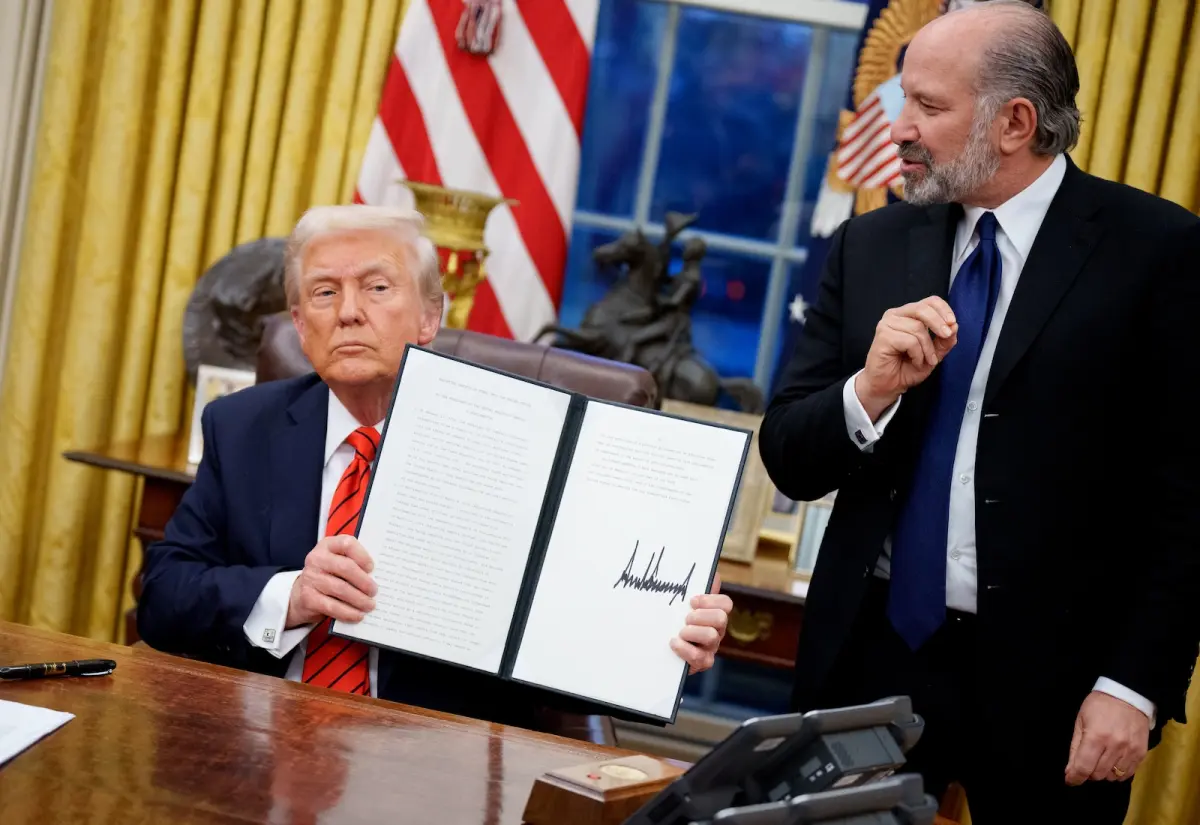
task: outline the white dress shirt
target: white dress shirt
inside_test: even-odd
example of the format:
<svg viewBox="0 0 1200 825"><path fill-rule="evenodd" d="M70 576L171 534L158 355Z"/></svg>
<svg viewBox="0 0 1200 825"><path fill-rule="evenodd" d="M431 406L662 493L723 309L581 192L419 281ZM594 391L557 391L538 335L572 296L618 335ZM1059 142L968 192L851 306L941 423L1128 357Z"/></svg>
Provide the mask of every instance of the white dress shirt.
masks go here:
<svg viewBox="0 0 1200 825"><path fill-rule="evenodd" d="M983 398L997 342L1018 281L1042 223L1064 177L1067 164L1064 156L1059 155L1034 183L992 211L997 221L996 239L1002 262L1001 286L971 384L954 460L948 524L946 598L948 608L972 613L976 612L977 572L974 477L976 453ZM883 434L900 404L899 399L873 423L855 393L853 376L843 387L843 404L848 435L861 450L870 451ZM968 205L955 231L950 283L979 242L976 226L985 209ZM1094 687L1141 709L1154 722L1156 705L1139 694L1102 676ZM877 564L876 574L887 579L890 572L890 537Z"/></svg>
<svg viewBox="0 0 1200 825"><path fill-rule="evenodd" d="M284 630L291 590L301 571L289 571L276 574L267 583L244 624L244 631L250 643L265 649L278 658L282 658L295 650L286 672L286 679L293 681L301 681L306 648L306 638L315 624ZM345 440L361 425L331 391L329 399L319 515L314 545L323 538L332 497L343 474L350 464L355 450ZM378 696L378 649L370 645L368 658L370 696ZM383 422L379 422L375 428L382 432Z"/></svg>

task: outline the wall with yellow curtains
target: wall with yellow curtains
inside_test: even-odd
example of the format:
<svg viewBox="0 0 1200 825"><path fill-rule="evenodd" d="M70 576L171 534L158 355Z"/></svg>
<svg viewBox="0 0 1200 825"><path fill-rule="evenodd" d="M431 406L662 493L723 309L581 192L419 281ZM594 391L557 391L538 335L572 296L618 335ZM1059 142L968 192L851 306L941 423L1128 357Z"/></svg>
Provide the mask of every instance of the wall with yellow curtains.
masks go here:
<svg viewBox="0 0 1200 825"><path fill-rule="evenodd" d="M1080 76L1079 104L1083 117L1081 140L1071 157L1086 171L1152 192L1200 213L1200 0L1051 0L1048 10L1075 50ZM1168 723L1162 741L1137 772L1127 825L1195 825L1200 822L1200 678L1192 683L1187 705L1188 725Z"/></svg>
<svg viewBox="0 0 1200 825"><path fill-rule="evenodd" d="M194 283L206 267L241 241L286 233L307 205L349 201L393 47L404 0L57 0L53 6L52 31L4 379L0 397L0 618L103 639L116 639L130 577L141 561L129 538L136 491L131 478L65 461L63 451L176 431L185 425L186 384L181 337L182 314Z"/></svg>
<svg viewBox="0 0 1200 825"><path fill-rule="evenodd" d="M1049 12L1074 49L1080 74L1079 102L1083 117L1082 137L1071 157L1088 172L1147 190L1200 213L1200 0L1050 0Z"/></svg>

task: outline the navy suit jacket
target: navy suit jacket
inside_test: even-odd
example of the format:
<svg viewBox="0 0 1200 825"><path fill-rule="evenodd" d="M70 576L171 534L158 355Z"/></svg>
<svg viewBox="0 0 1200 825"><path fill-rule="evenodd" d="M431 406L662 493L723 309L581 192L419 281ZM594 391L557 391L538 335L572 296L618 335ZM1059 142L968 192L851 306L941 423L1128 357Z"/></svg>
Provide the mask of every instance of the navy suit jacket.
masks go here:
<svg viewBox="0 0 1200 825"><path fill-rule="evenodd" d="M289 656L279 659L248 642L242 627L266 584L279 571L299 570L316 541L329 395L329 388L314 374L302 377L256 385L208 404L201 417L205 451L194 481L167 526L164 539L147 548L138 617L138 633L151 647L229 666L279 676L285 675ZM575 713L604 712L583 703L456 667L380 650L377 694L385 699L522 727L536 727L540 707Z"/></svg>

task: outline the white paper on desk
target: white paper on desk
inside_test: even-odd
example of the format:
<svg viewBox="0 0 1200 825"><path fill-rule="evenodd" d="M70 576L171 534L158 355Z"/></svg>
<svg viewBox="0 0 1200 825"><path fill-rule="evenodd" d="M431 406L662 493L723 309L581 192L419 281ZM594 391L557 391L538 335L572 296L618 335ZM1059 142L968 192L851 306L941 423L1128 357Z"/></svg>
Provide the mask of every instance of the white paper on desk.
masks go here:
<svg viewBox="0 0 1200 825"><path fill-rule="evenodd" d="M408 349L357 538L374 559L373 576L378 586L375 609L359 623L336 622L335 631L367 642L492 672L499 669L571 398L567 393L416 349Z"/></svg>
<svg viewBox="0 0 1200 825"><path fill-rule="evenodd" d="M0 766L60 727L68 721L74 718L73 714L8 701L0 700Z"/></svg>
<svg viewBox="0 0 1200 825"><path fill-rule="evenodd" d="M684 625L692 597L705 591L722 543L727 516L748 443L750 433L592 401L587 408L513 672L513 678L663 718L672 718L685 665L668 644ZM660 589L687 581L684 594Z"/></svg>

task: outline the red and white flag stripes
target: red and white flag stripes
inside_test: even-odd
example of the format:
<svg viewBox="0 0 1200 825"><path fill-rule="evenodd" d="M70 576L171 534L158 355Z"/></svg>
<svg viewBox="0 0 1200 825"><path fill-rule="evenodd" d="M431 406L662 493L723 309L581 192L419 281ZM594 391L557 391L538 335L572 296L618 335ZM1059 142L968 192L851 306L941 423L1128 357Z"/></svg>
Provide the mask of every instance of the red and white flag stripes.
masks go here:
<svg viewBox="0 0 1200 825"><path fill-rule="evenodd" d="M358 181L357 198L365 203L408 205L412 199L399 180L407 179L517 199L518 207L497 207L489 220L485 240L490 249L487 280L479 289L468 326L474 330L528 341L543 324L554 320L561 297L572 210L575 202L588 73L599 0L503 0L499 41L488 57L468 53L457 46L456 34L464 9L462 0L411 0L405 14Z"/></svg>

